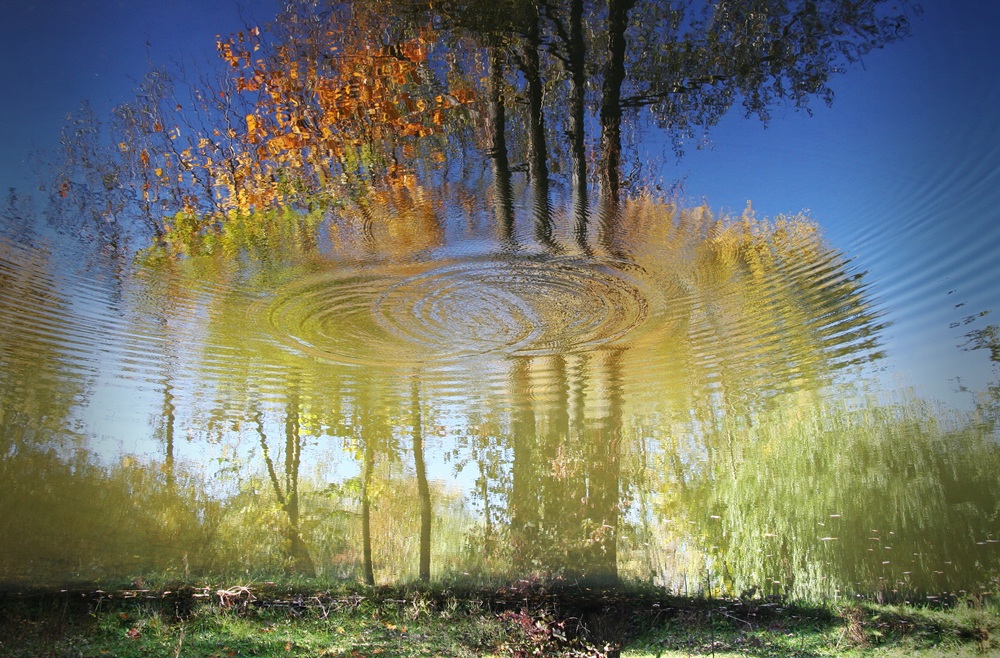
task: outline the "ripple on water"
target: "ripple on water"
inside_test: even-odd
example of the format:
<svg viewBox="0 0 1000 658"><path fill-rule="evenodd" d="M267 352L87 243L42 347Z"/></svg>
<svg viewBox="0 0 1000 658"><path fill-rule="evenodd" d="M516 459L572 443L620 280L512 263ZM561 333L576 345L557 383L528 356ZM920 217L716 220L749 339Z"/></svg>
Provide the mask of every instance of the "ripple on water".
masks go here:
<svg viewBox="0 0 1000 658"><path fill-rule="evenodd" d="M335 362L368 365L386 365L446 361L484 354L519 356L586 350L620 340L641 326L649 315L649 298L636 281L606 264L573 260L495 259L491 258L410 269L321 273L282 289L265 312L271 327L282 342L308 354Z"/></svg>

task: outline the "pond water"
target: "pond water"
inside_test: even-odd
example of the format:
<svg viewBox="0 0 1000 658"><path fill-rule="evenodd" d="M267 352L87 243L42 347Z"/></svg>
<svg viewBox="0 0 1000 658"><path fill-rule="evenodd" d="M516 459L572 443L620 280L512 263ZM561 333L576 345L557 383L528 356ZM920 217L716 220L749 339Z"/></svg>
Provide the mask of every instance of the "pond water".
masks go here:
<svg viewBox="0 0 1000 658"><path fill-rule="evenodd" d="M176 70L148 75L101 118L91 109L72 115L33 197L11 190L0 237L0 584L275 578L277 574L381 582L550 578L589 584L640 581L687 593L932 598L990 594L1000 579L1000 450L997 430L999 341L995 324L1000 156L992 130L997 91L964 89L1000 62L987 29L943 7L908 8L906 29L878 2L879 30L849 32L840 2L821 3L823 12L771 16L718 9L709 22L658 13L657 3L513 3L515 19L472 17L462 6L388 18L378 1L356 1L330 11L302 1L284 11L261 4L262 26L218 25L220 63L232 84L186 83ZM615 9L626 8L621 167L606 143ZM742 49L751 32L788 60L778 91L759 52ZM771 110L767 131L732 98L752 97L755 88ZM849 69L828 81L838 98L828 110L812 76L833 66ZM696 138L704 124L716 147L675 158L672 148ZM573 80L576 46L588 55L577 123ZM379 25L381 41L355 37L347 25ZM796 102L819 95L813 118L791 112ZM688 87L666 91L656 82L669 71ZM691 61L667 46L686 40L700 54ZM726 66L719 54L763 74L765 81ZM928 75L918 83L897 75L918 63ZM862 67L850 59L876 45Z"/></svg>

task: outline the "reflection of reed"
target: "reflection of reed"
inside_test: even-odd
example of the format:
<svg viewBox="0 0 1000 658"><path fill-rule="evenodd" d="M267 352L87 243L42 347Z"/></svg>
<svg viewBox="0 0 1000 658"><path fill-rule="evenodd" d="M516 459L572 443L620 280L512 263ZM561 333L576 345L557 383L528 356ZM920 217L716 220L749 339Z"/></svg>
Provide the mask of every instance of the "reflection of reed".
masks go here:
<svg viewBox="0 0 1000 658"><path fill-rule="evenodd" d="M1000 454L987 426L971 416L952 428L943 427L935 409L909 394L888 402L846 386L826 396L804 391L775 399L769 412L756 414L752 420L732 411L710 426L662 427L657 436L663 448L651 471L659 482L650 483L656 514L660 519L648 536L655 546L673 547L672 567L658 569L663 584L675 584L708 568L728 593L759 588L761 593L834 600L858 595L873 596L884 602L943 596L962 588L973 593L1000 574L1000 557L976 541L989 534L990 510L995 504ZM682 489L664 465L675 459L689 463ZM680 433L692 435L692 445L682 446L667 440Z"/></svg>

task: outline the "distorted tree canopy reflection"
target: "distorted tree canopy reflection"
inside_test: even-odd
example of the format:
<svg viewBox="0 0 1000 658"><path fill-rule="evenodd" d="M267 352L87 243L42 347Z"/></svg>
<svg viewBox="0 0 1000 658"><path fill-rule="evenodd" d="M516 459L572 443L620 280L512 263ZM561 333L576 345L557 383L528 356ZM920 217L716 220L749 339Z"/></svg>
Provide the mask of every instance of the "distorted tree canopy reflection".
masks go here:
<svg viewBox="0 0 1000 658"><path fill-rule="evenodd" d="M535 238L551 250L560 229L584 252L591 248L594 182L604 246L617 251L618 206L625 186L633 195L655 181L623 175L624 135L637 142L651 120L679 151L700 138L735 104L766 121L775 104L806 109L814 98L831 103L835 76L870 51L907 35L908 19L897 3L874 0L687 2L502 0L484 7L482 3L361 0L339 3L295 0L271 23L219 39L217 47L226 69L219 77L180 82L168 69L152 69L140 85L135 100L118 107L106 125L85 108L66 126L64 170L54 187L55 198L89 215L88 227L115 249L136 231L177 252L213 250L262 230L269 210L293 208L306 233L325 219L335 240L347 231L369 246L406 242L410 248L432 246L436 240L412 238L410 232L433 233L433 215L421 205L428 190L479 180L485 166L491 170L496 229L501 240L512 245L516 239L513 197L514 173L525 173ZM570 199L567 226L559 226L554 211ZM553 204L552 182L559 182L560 203ZM400 211L411 221L388 221Z"/></svg>
<svg viewBox="0 0 1000 658"><path fill-rule="evenodd" d="M978 548L992 542L999 455L991 422L972 416L939 417L932 405L907 392L887 400L865 389L884 326L864 272L822 238L820 225L808 217L727 216L658 193L670 183L639 155L643 140L658 140L677 153L700 142L733 106L766 122L771 108L832 101L836 77L870 51L907 35L907 9L880 0L664 2L636 0L500 0L492 3L366 0L338 3L294 0L273 20L218 39L219 71L192 76L178 69L154 68L107 120L84 107L66 124L48 215L109 267L117 317L113 328L39 341L37 327L59 323L64 301L48 287L49 256L29 242L0 241L1 310L15 307L30 288L38 299L2 337L2 499L18 510L66 508L70 500L116 548L68 537L89 535L58 513L16 515L19 531L0 533L0 578L62 581L80 578L288 573L381 582L454 577L549 577L590 584L644 579L680 590L756 591L807 596L978 588L1000 575L1000 559ZM115 338L128 337L118 368L150 406L155 454L100 456L83 432L68 432L96 384L86 368L73 369L73 345ZM970 350L994 346L991 333L970 335ZM101 493L75 502L81 489Z"/></svg>

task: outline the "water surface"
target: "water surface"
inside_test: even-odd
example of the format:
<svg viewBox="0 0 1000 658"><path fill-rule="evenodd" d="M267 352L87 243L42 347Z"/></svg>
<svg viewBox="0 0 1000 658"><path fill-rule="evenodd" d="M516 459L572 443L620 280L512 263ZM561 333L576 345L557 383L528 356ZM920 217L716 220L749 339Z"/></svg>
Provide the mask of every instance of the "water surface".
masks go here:
<svg viewBox="0 0 1000 658"><path fill-rule="evenodd" d="M316 78L317 120L335 125L333 94L382 93L413 113L429 79L443 115L364 125L368 142L335 165L284 156L310 123L265 138L248 116L270 117L260 105L239 109L245 153L272 154L230 160L257 188L211 167L210 132L184 143L149 124L126 141L75 142L65 178L45 181L51 200L11 194L0 238L0 579L9 583L119 582L142 578L267 579L281 573L386 582L418 579L543 577L592 584L636 579L680 591L804 596L952 597L992 591L999 575L998 476L995 290L997 152L977 111L941 147L960 168L886 159L852 131L851 107L892 103L846 85L846 126L837 124L839 105L817 111L815 133L792 131L793 120L772 119L774 140L753 121L723 120L716 152L687 154L688 186L728 190L696 203L697 190L671 195L673 156L642 160L670 144L642 115L624 121L640 142L625 142L621 199L612 204L597 164L583 186L573 175L569 83L553 53L561 38L556 20L543 17L540 47L553 90L540 99L549 151L539 160L530 71L507 69L507 101L496 95L489 47L469 50L468 34L415 41L402 22L391 69L354 70L366 81L342 88ZM916 49L941 36L917 20L913 36L872 55L872 66L912 61ZM601 160L599 86L588 89L588 164ZM757 164L704 185L702 167L732 167L728 149ZM986 61L976 49L940 52L961 66ZM185 159L210 182L164 174ZM119 107L112 130L142 126ZM785 174L765 174L774 158L792 162ZM900 122L920 123L922 113L896 108ZM915 92L905 86L886 89L901 104ZM805 134L845 145L810 147ZM161 88L147 80L138 104ZM478 65L448 53L477 52ZM221 44L252 43L249 31ZM497 117L508 126L501 152ZM202 187L220 196L188 199ZM600 11L587 24L607 29ZM743 211L742 188L757 208ZM648 64L637 49L628 66ZM965 24L950 13L938 25Z"/></svg>

